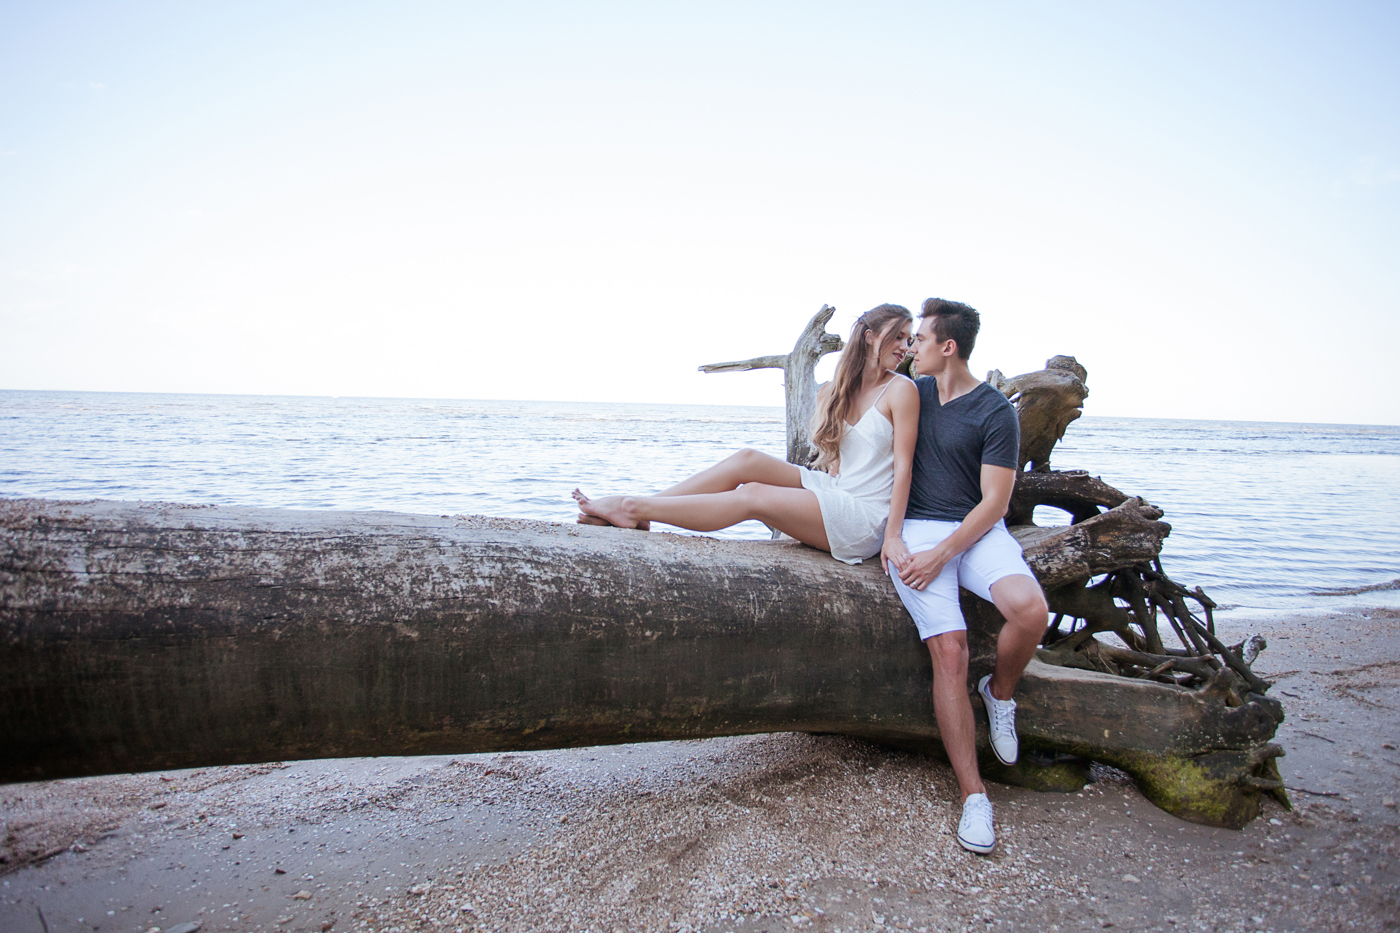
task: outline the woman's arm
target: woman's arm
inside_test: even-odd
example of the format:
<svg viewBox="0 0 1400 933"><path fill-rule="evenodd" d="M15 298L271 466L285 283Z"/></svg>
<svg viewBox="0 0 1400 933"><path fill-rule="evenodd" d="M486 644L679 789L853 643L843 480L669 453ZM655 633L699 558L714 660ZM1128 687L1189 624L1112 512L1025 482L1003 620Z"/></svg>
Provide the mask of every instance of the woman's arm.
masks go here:
<svg viewBox="0 0 1400 933"><path fill-rule="evenodd" d="M894 562L896 570L900 569L912 558L902 539L902 527L908 503L912 471L912 462L916 443L920 408L919 392L913 382L904 376L895 376L896 383L890 386L880 403L888 402L890 419L894 429L894 482L891 495L889 515L881 555L881 566L888 574L890 561Z"/></svg>

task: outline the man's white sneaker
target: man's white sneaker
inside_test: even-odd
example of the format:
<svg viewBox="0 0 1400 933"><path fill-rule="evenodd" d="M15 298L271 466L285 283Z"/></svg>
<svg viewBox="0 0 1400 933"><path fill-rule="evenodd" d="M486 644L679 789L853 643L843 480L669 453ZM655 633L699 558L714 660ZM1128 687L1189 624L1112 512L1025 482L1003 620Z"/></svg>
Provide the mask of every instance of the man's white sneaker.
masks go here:
<svg viewBox="0 0 1400 933"><path fill-rule="evenodd" d="M965 800L956 838L962 847L974 853L985 854L991 852L995 844L995 835L993 825L993 809L989 799L985 793L973 793Z"/></svg>
<svg viewBox="0 0 1400 933"><path fill-rule="evenodd" d="M990 744L997 758L1005 765L1014 765L1018 758L1018 741L1015 723L1016 704L1014 700L1001 701L991 694L989 686L992 675L986 675L979 681L978 689L987 711L990 729Z"/></svg>

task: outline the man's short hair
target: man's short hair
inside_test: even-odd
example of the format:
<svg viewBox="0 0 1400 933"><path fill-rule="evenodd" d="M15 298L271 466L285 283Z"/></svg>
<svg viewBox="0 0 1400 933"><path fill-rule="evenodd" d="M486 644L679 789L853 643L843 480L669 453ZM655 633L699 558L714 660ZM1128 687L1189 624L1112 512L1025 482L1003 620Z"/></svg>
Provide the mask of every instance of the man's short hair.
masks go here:
<svg viewBox="0 0 1400 933"><path fill-rule="evenodd" d="M964 303L937 298L930 298L923 301L920 318L934 317L934 334L941 343L950 339L956 342L958 356L966 361L973 350L980 327L980 316L975 309Z"/></svg>

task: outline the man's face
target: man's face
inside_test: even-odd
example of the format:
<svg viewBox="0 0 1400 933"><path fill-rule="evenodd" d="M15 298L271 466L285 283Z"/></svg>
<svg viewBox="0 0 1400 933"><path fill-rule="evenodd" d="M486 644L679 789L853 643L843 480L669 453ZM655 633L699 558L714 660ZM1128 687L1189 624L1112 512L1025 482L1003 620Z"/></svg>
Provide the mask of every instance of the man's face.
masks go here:
<svg viewBox="0 0 1400 933"><path fill-rule="evenodd" d="M956 342L952 340L939 341L934 332L935 316L921 318L914 342L914 360L913 367L919 375L938 376L944 371L950 358L956 354Z"/></svg>

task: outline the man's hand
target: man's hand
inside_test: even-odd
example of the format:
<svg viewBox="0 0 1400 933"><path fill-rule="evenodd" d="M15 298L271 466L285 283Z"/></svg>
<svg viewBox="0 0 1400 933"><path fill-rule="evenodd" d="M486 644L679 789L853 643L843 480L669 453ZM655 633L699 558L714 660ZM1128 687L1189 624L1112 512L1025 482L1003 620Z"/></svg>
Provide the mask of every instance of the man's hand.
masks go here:
<svg viewBox="0 0 1400 933"><path fill-rule="evenodd" d="M948 554L944 548L940 546L931 549L914 553L904 565L899 567L900 578L907 585L916 590L924 590L933 580L937 578L953 555Z"/></svg>
<svg viewBox="0 0 1400 933"><path fill-rule="evenodd" d="M890 564L892 563L897 571L902 569L912 557L901 537L885 537L880 556L882 569L888 574L890 573Z"/></svg>

